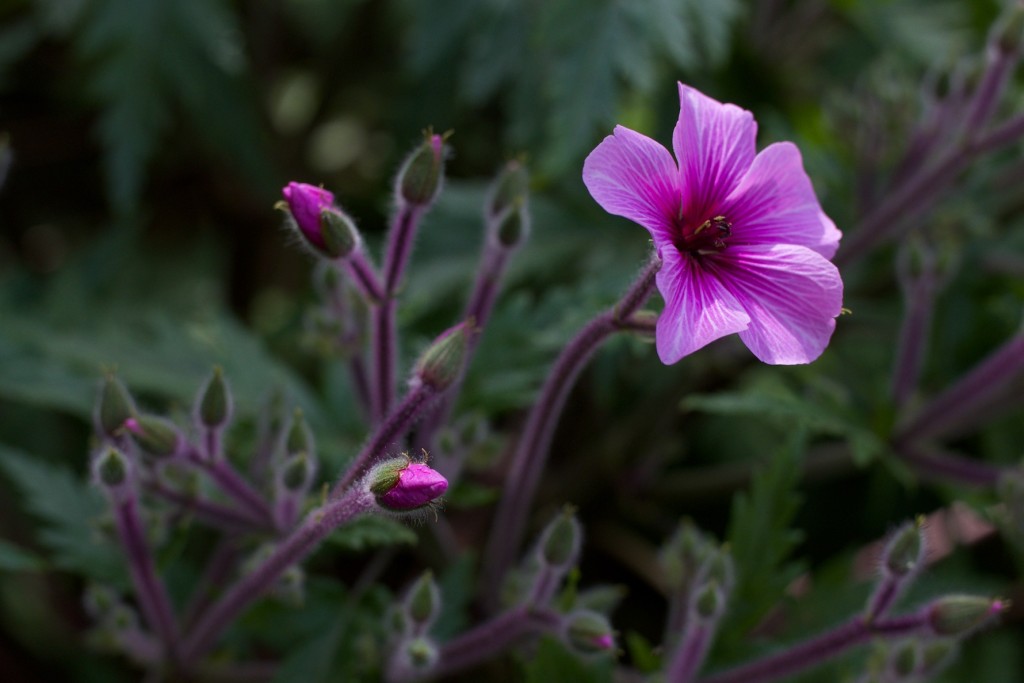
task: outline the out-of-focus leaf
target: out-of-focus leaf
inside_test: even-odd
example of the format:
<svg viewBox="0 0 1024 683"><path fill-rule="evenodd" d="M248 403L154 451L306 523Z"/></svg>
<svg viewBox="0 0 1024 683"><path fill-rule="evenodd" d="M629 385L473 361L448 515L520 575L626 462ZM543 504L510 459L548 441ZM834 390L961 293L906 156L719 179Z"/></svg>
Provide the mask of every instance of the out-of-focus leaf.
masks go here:
<svg viewBox="0 0 1024 683"><path fill-rule="evenodd" d="M102 542L91 524L104 512L106 505L97 491L67 470L0 445L0 467L15 484L21 492L25 509L43 524L37 539L51 554L54 567L65 570L79 572L91 578L121 586L127 584L124 566L119 553L113 545Z"/></svg>
<svg viewBox="0 0 1024 683"><path fill-rule="evenodd" d="M442 600L442 609L437 621L432 628L431 633L441 643L453 638L467 629L470 621L468 609L473 597L474 579L474 565L475 559L472 554L467 553L462 555L440 575L438 582Z"/></svg>
<svg viewBox="0 0 1024 683"><path fill-rule="evenodd" d="M15 572L26 571L30 572L44 570L47 564L44 559L33 553L5 540L0 539L0 571Z"/></svg>
<svg viewBox="0 0 1024 683"><path fill-rule="evenodd" d="M562 642L553 637L545 637L525 665L527 683L549 683L555 681L572 681L576 683L612 683L613 660L607 657L586 660L570 652Z"/></svg>
<svg viewBox="0 0 1024 683"><path fill-rule="evenodd" d="M413 531L398 521L376 515L366 515L356 519L336 531L328 538L328 542L350 551L361 552L374 548L396 545L411 545L416 543L417 537Z"/></svg>
<svg viewBox="0 0 1024 683"><path fill-rule="evenodd" d="M801 564L787 560L802 537L801 532L789 527L802 501L797 489L801 470L800 465L806 446L806 435L799 428L788 441L754 477L749 492L738 493L733 500L727 543L736 566L736 585L729 599L728 611L722 626L718 646L733 653L742 652L743 642L750 630L782 596L785 588L801 572Z"/></svg>

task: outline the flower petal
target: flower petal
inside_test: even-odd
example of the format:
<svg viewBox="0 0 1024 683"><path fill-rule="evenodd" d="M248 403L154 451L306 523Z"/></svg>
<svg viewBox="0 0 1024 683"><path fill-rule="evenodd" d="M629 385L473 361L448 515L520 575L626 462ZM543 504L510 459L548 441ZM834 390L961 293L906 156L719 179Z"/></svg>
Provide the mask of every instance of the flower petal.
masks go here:
<svg viewBox="0 0 1024 683"><path fill-rule="evenodd" d="M830 219L823 213L809 178L804 170L800 152L791 142L771 144L758 154L747 172L729 198L723 211L732 224L731 244L793 244L807 247L830 259L837 249L841 233Z"/></svg>
<svg viewBox="0 0 1024 683"><path fill-rule="evenodd" d="M740 332L741 339L761 361L771 364L796 364L809 363L818 357L827 345L835 326L835 318L841 311L843 284L837 268L820 254L806 247L794 245L751 245L734 247L730 244L727 258L717 258L712 269L750 317L750 323L746 330Z"/></svg>
<svg viewBox="0 0 1024 683"><path fill-rule="evenodd" d="M663 146L643 135L621 126L615 126L614 135L606 137L585 159L583 171L583 180L594 199L608 212L630 219L648 229L653 234L668 235L673 217L677 215L680 200L677 182L678 170L670 154Z"/></svg>
<svg viewBox="0 0 1024 683"><path fill-rule="evenodd" d="M724 336L746 329L750 321L748 314L729 290L695 258L687 254L681 254L670 245L658 250L663 264L655 280L666 304L656 326L656 347L661 361L666 364L673 364L685 356Z"/></svg>
<svg viewBox="0 0 1024 683"><path fill-rule="evenodd" d="M756 124L751 113L735 105L722 103L680 83L680 115L673 134L673 147L679 166L683 191L683 210L698 220L709 218L740 181L755 158Z"/></svg>

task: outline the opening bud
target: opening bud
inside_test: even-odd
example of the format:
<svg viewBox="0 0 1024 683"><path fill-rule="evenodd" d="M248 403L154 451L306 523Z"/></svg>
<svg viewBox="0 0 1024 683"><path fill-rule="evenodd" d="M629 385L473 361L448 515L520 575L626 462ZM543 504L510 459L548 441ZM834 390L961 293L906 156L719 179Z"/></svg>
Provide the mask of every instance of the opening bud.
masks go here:
<svg viewBox="0 0 1024 683"><path fill-rule="evenodd" d="M125 387L115 375L109 373L104 379L100 391L97 403L96 416L97 427L102 434L108 437L116 436L121 433L127 420L133 417L135 413L134 403Z"/></svg>
<svg viewBox="0 0 1024 683"><path fill-rule="evenodd" d="M441 602L440 593L431 573L428 569L411 587L405 599L405 611L412 623L418 626L422 630L430 626L436 619L440 612Z"/></svg>
<svg viewBox="0 0 1024 683"><path fill-rule="evenodd" d="M570 646L579 653L586 655L601 654L610 652L615 648L614 633L606 617L598 613L584 610L580 610L565 616L565 639Z"/></svg>
<svg viewBox="0 0 1024 683"><path fill-rule="evenodd" d="M397 182L397 191L400 198L410 205L425 206L431 204L439 193L443 180L446 148L444 142L451 134L437 135L429 129L424 132L424 140L408 157L399 171Z"/></svg>
<svg viewBox="0 0 1024 683"><path fill-rule="evenodd" d="M177 427L168 420L152 416L142 416L130 418L125 422L124 427L132 436L141 449L152 456L161 457L168 457L176 454L182 442L182 437Z"/></svg>
<svg viewBox="0 0 1024 683"><path fill-rule="evenodd" d="M414 378L440 392L455 382L462 372L466 359L470 338L475 329L474 320L468 320L447 330L437 337L418 359L414 369Z"/></svg>
<svg viewBox="0 0 1024 683"><path fill-rule="evenodd" d="M202 424L211 429L224 425L230 417L232 410L232 397L221 367L216 365L210 378L201 393L198 404L197 413Z"/></svg>
<svg viewBox="0 0 1024 683"><path fill-rule="evenodd" d="M127 482L129 465L126 457L119 450L112 448L108 448L96 458L94 470L97 481L106 488L116 488Z"/></svg>
<svg viewBox="0 0 1024 683"><path fill-rule="evenodd" d="M936 600L929 609L928 620L934 632L940 635L962 637L985 624L1009 606L1005 600L965 595L953 595Z"/></svg>
<svg viewBox="0 0 1024 683"><path fill-rule="evenodd" d="M894 576L901 577L912 573L919 565L924 553L924 546L922 529L924 518L919 516L916 520L903 524L895 533L889 542L883 554L883 566L885 571Z"/></svg>
<svg viewBox="0 0 1024 683"><path fill-rule="evenodd" d="M540 540L540 559L549 566L560 568L566 568L576 561L581 543L581 527L575 516L575 509L571 506L566 506L560 514L545 528Z"/></svg>
<svg viewBox="0 0 1024 683"><path fill-rule="evenodd" d="M377 502L381 507L391 511L402 512L424 508L430 505L447 490L448 482L443 476L425 464L412 461L407 457L382 462L372 469L367 476L370 492L374 494Z"/></svg>

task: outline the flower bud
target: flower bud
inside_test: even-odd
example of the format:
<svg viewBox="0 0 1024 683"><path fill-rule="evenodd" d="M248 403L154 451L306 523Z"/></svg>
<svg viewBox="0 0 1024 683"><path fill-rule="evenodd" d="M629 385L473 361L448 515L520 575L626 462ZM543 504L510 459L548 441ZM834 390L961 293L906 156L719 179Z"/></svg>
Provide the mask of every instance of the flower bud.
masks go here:
<svg viewBox="0 0 1024 683"><path fill-rule="evenodd" d="M288 459L283 466L281 470L281 482L285 489L291 492L296 493L307 490L311 481L313 468L308 455L304 452L300 452Z"/></svg>
<svg viewBox="0 0 1024 683"><path fill-rule="evenodd" d="M322 188L303 183L290 182L283 190L284 202L276 205L287 210L304 242L316 252L331 258L346 257L360 245L360 238L354 224L350 218L333 205L334 197L332 193Z"/></svg>
<svg viewBox="0 0 1024 683"><path fill-rule="evenodd" d="M928 610L928 622L936 634L961 637L983 625L1006 608L1008 604L1003 600L967 595L954 595L937 599Z"/></svg>
<svg viewBox="0 0 1024 683"><path fill-rule="evenodd" d="M440 613L441 602L439 590L433 578L432 573L428 570L410 587L405 600L405 611L412 623L424 630L432 624Z"/></svg>
<svg viewBox="0 0 1024 683"><path fill-rule="evenodd" d="M439 653L437 647L430 639L421 637L403 642L402 647L405 658L411 668L416 671L421 672L426 672L433 668L436 664L439 658Z"/></svg>
<svg viewBox="0 0 1024 683"><path fill-rule="evenodd" d="M203 390L199 398L197 412L200 422L208 428L213 429L223 426L230 418L232 411L232 397L221 367L217 366Z"/></svg>
<svg viewBox="0 0 1024 683"><path fill-rule="evenodd" d="M890 666L892 671L895 675L897 680L901 680L908 679L917 669L919 656L918 645L915 641L907 641L898 645L890 656Z"/></svg>
<svg viewBox="0 0 1024 683"><path fill-rule="evenodd" d="M917 569L923 557L924 551L922 528L924 518L920 517L914 521L906 523L899 528L888 543L883 554L883 567L885 572L898 577L906 576Z"/></svg>
<svg viewBox="0 0 1024 683"><path fill-rule="evenodd" d="M681 591L694 579L699 563L707 552L708 544L690 520L684 520L670 539L660 551L658 558L669 587L674 591Z"/></svg>
<svg viewBox="0 0 1024 683"><path fill-rule="evenodd" d="M580 610L565 616L565 637L568 644L579 653L587 655L604 653L612 651L615 645L613 631L607 619L602 615L595 612Z"/></svg>
<svg viewBox="0 0 1024 683"><path fill-rule="evenodd" d="M142 450L151 455L158 457L168 457L177 454L183 439L177 427L168 420L152 416L142 416L135 418L130 418L125 423L125 428L133 437Z"/></svg>
<svg viewBox="0 0 1024 683"><path fill-rule="evenodd" d="M511 248L523 243L528 236L530 229L530 218L528 210L523 202L519 201L503 213L495 222L495 235L499 243L506 248Z"/></svg>
<svg viewBox="0 0 1024 683"><path fill-rule="evenodd" d="M993 27L990 42L1005 53L1012 54L1018 51L1024 38L1024 5L1019 2L1012 2L1004 14Z"/></svg>
<svg viewBox="0 0 1024 683"><path fill-rule="evenodd" d="M124 386L113 374L108 374L103 381L97 403L96 414L96 423L99 430L104 436L111 437L121 433L127 420L133 417L135 410L134 402Z"/></svg>
<svg viewBox="0 0 1024 683"><path fill-rule="evenodd" d="M423 463L413 462L406 457L383 462L372 469L367 476L370 492L374 494L379 505L387 510L398 511L411 511L428 506L447 490L448 482L443 476Z"/></svg>
<svg viewBox="0 0 1024 683"><path fill-rule="evenodd" d="M287 455L294 456L303 453L314 453L314 444L312 431L305 419L301 409L296 408L293 414L293 418L285 441L285 451Z"/></svg>
<svg viewBox="0 0 1024 683"><path fill-rule="evenodd" d="M511 160L503 167L492 185L485 204L485 219L490 223L498 220L506 210L517 204L523 204L528 196L529 180L529 175L524 165L519 160Z"/></svg>
<svg viewBox="0 0 1024 683"><path fill-rule="evenodd" d="M920 673L928 677L934 676L947 667L955 658L957 651L955 641L941 640L934 640L929 642L922 647Z"/></svg>
<svg viewBox="0 0 1024 683"><path fill-rule="evenodd" d="M702 619L708 621L717 621L722 615L724 611L726 599L721 588L716 580L711 580L702 586L695 596L693 607L697 615Z"/></svg>
<svg viewBox="0 0 1024 683"><path fill-rule="evenodd" d="M447 135L437 135L428 130L425 134L425 139L408 157L399 172L397 182L397 191L400 198L410 205L419 206L426 206L432 203L440 191L444 175L445 148L444 141Z"/></svg>
<svg viewBox="0 0 1024 683"><path fill-rule="evenodd" d="M129 465L125 456L115 448L108 448L95 459L94 470L97 481L110 490L116 488L127 482Z"/></svg>
<svg viewBox="0 0 1024 683"><path fill-rule="evenodd" d="M581 542L581 528L571 506L566 506L560 514L545 528L540 540L540 559L551 567L566 568L577 560Z"/></svg>
<svg viewBox="0 0 1024 683"><path fill-rule="evenodd" d="M699 574L704 582L715 582L723 593L727 593L731 591L734 584L735 572L734 563L728 551L722 546L709 549L702 562L699 570Z"/></svg>
<svg viewBox="0 0 1024 683"><path fill-rule="evenodd" d="M414 367L414 379L439 391L443 390L455 382L461 374L466 360L470 337L474 330L474 321L468 320L444 331L422 354Z"/></svg>

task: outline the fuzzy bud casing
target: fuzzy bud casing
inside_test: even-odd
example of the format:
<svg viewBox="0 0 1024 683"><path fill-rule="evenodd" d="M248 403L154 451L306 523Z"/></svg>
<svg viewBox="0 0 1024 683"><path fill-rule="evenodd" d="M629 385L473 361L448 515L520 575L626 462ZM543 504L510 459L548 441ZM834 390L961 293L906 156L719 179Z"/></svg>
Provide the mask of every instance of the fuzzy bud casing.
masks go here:
<svg viewBox="0 0 1024 683"><path fill-rule="evenodd" d="M441 605L441 599L438 587L433 578L432 573L428 570L412 585L407 594L405 602L405 610L410 620L422 631L429 627L436 619L440 613Z"/></svg>
<svg viewBox="0 0 1024 683"><path fill-rule="evenodd" d="M97 402L96 413L96 424L99 431L104 435L108 437L116 436L122 432L126 421L135 416L135 408L133 400L125 387L115 375L109 374L104 379Z"/></svg>
<svg viewBox="0 0 1024 683"><path fill-rule="evenodd" d="M145 415L135 418L131 418L125 422L125 427L142 450L153 456L160 457L169 457L177 454L183 440L178 428L167 419Z"/></svg>
<svg viewBox="0 0 1024 683"><path fill-rule="evenodd" d="M435 134L428 130L424 136L424 140L408 157L399 172L397 180L397 191L400 199L410 205L424 207L430 205L438 195L443 184L445 155L444 136Z"/></svg>
<svg viewBox="0 0 1024 683"><path fill-rule="evenodd" d="M893 576L900 577L905 576L915 571L919 566L924 554L924 547L922 529L923 517L900 526L889 542L883 554L883 570Z"/></svg>
<svg viewBox="0 0 1024 683"><path fill-rule="evenodd" d="M232 411L232 397L226 380L223 375L223 371L219 366L214 368L213 373L200 395L196 412L201 423L208 428L213 429L223 426L230 418Z"/></svg>
<svg viewBox="0 0 1024 683"><path fill-rule="evenodd" d="M567 506L545 529L541 537L539 546L540 552L540 559L549 566L560 568L566 568L576 561L580 548L582 531L579 523L575 516L573 508Z"/></svg>
<svg viewBox="0 0 1024 683"><path fill-rule="evenodd" d="M450 328L437 337L418 359L414 369L414 379L439 391L446 389L458 379L465 365L470 339L475 323L469 320Z"/></svg>
<svg viewBox="0 0 1024 683"><path fill-rule="evenodd" d="M971 595L951 595L936 600L928 610L928 621L935 633L939 635L961 637L966 635L985 624L1006 608L1006 601Z"/></svg>

